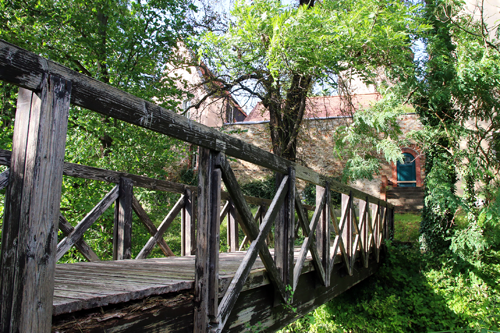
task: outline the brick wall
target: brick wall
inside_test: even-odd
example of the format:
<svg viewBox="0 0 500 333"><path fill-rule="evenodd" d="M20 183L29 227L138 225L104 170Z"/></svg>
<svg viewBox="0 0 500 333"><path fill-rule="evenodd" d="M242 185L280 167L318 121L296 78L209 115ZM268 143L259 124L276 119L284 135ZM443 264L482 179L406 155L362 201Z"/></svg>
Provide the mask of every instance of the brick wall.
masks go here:
<svg viewBox="0 0 500 333"><path fill-rule="evenodd" d="M303 129L299 138L297 157L298 163L308 167L322 174L337 177L341 176L345 163L342 159L335 156L333 150L333 138L332 133L335 128L343 124L350 123L353 119L349 117L338 117L336 118L304 121ZM271 142L267 121L258 123L240 123L225 126L224 132L271 152ZM272 174L269 170L241 160L231 160L233 170L241 183L247 183L257 179L261 179ZM350 185L375 196L380 196L381 175L386 175L389 179L393 179L393 172L396 167L386 163L382 165L380 175L375 175L373 180L357 181ZM412 130L421 129L422 125L415 114L405 114L398 119L404 134ZM411 145L413 149L418 149L415 145Z"/></svg>

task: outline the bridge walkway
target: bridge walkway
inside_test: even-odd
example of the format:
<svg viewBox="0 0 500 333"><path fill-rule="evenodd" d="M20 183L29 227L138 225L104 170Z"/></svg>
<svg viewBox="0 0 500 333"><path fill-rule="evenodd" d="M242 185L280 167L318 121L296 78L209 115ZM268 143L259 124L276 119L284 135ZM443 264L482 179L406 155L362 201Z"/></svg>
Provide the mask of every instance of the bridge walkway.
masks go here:
<svg viewBox="0 0 500 333"><path fill-rule="evenodd" d="M194 332L198 333L239 332L246 329L273 331L338 295L375 272L379 265L385 241L393 235L394 205L300 165L117 89L8 43L0 39L0 79L19 86L12 151L0 149L0 164L8 167L0 176L0 190L6 188L0 264L0 333L59 332ZM132 174L64 162L69 109L71 105L90 110L199 147L198 186L194 187ZM70 224L60 210L63 175L116 184L79 223ZM272 200L245 196L231 167L233 159L240 159L267 169L276 175L277 186ZM113 261L102 262L86 241L84 235L106 210L114 205ZM159 226L154 224L133 191L134 187L177 193L179 198ZM165 240L165 233L180 213L181 217L181 257L175 257ZM132 261L132 223L142 223L151 237ZM308 207L302 203L299 181L316 185L316 204ZM56 264L73 246L90 263ZM221 253L220 226L225 218L228 228L227 246L230 253ZM156 245L168 259L147 259ZM341 207L333 207L332 192L341 193ZM58 229L64 236L57 245ZM239 227L246 237L239 241Z"/></svg>

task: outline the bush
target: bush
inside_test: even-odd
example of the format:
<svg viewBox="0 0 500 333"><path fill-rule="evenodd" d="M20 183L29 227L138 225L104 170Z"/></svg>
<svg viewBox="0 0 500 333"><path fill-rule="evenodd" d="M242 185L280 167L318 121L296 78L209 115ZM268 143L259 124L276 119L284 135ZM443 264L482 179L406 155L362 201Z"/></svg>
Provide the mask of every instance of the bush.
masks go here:
<svg viewBox="0 0 500 333"><path fill-rule="evenodd" d="M443 331L450 332L477 331L498 330L500 325L500 300L498 286L500 281L493 282L482 278L480 272L472 270L464 270L456 271L457 263L450 251L436 258L421 253L418 248L405 244L388 245L387 258L379 270L370 278L363 281L338 297L317 309L313 314L287 327L282 331L289 332L435 332ZM490 269L497 269L500 256L498 252L492 255L497 259L491 260ZM481 272L488 273L486 266Z"/></svg>

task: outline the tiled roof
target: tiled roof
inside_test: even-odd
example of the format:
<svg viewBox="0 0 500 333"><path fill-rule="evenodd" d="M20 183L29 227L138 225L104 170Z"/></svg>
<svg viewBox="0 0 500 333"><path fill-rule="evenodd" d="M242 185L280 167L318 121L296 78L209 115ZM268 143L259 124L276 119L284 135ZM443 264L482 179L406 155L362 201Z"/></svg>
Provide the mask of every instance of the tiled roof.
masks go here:
<svg viewBox="0 0 500 333"><path fill-rule="evenodd" d="M356 110L368 107L382 97L377 93L368 93L366 94L360 94L352 95L352 100L350 104L339 96L327 96L311 97L307 99L305 117L306 119L315 118L324 118L340 116L351 116ZM245 120L244 122L259 121L269 121L269 111L264 109L263 105L259 102L254 108Z"/></svg>

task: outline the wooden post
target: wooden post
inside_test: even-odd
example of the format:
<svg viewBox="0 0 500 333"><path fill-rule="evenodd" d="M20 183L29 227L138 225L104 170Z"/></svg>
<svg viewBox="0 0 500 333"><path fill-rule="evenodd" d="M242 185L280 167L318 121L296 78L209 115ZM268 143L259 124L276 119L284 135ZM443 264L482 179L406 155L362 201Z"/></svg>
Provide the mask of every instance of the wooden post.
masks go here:
<svg viewBox="0 0 500 333"><path fill-rule="evenodd" d="M345 225L343 229L343 233L342 236L348 256L350 261L352 254L352 212L349 206L346 210L347 205L353 204L350 199L351 196L341 193L341 222L344 218L344 212L346 212L346 218Z"/></svg>
<svg viewBox="0 0 500 333"><path fill-rule="evenodd" d="M7 189L3 226L0 271L1 276L0 293L0 332L51 332L56 247L66 134L71 91L71 82L58 77L45 75L41 82L40 89L37 93L21 88L19 92L15 123L9 185Z"/></svg>
<svg viewBox="0 0 500 333"><path fill-rule="evenodd" d="M283 283L287 286L293 286L293 270L294 266L293 259L295 228L295 170L289 167L288 172L289 177L288 190L283 204L276 219L275 230L275 259L276 265ZM276 176L276 183L279 187L283 179L283 175L280 174Z"/></svg>
<svg viewBox="0 0 500 333"><path fill-rule="evenodd" d="M132 180L121 177L119 184L119 196L115 204L114 234L113 241L113 260L118 260L131 259L131 248L132 226L132 209L133 187Z"/></svg>
<svg viewBox="0 0 500 333"><path fill-rule="evenodd" d="M184 193L185 199L185 204L181 212L181 256L193 255L195 251L195 228L194 221L193 200L193 196L190 189L186 189Z"/></svg>
<svg viewBox="0 0 500 333"><path fill-rule="evenodd" d="M220 233L219 235L220 227L219 221L220 217L220 208L221 170L215 167L215 163L219 153L205 148L200 148L199 161L198 208L197 249L195 263L195 289L194 312L194 333L208 332L210 328L210 323L216 324L218 313L218 281L219 275L218 268Z"/></svg>
<svg viewBox="0 0 500 333"><path fill-rule="evenodd" d="M329 266L330 260L330 217L329 204L331 200L330 195L330 190L328 184L326 184L326 187L316 186L316 207L321 204L323 197L326 192L326 203L321 213L317 228L317 247L319 255L321 256L323 268L325 271L325 278L326 286L329 286L330 276L330 272L331 270Z"/></svg>
<svg viewBox="0 0 500 333"><path fill-rule="evenodd" d="M365 257L366 255L368 244L368 216L369 202L367 197L365 200L361 199L359 201L359 214L358 218L360 222L362 221L361 227L360 230L360 241L362 242L365 253Z"/></svg>
<svg viewBox="0 0 500 333"><path fill-rule="evenodd" d="M238 219L237 212L231 200L229 200L229 210L227 216L227 230L228 252L235 252L239 250L238 225Z"/></svg>

